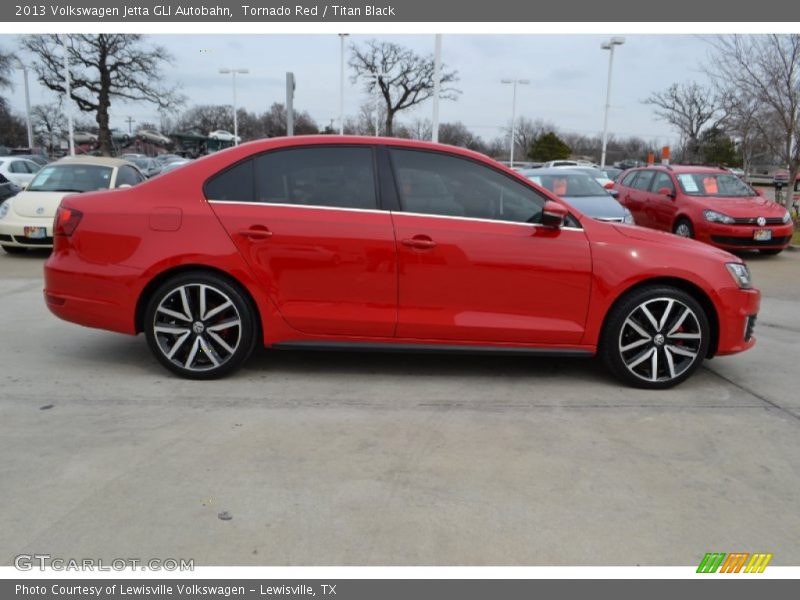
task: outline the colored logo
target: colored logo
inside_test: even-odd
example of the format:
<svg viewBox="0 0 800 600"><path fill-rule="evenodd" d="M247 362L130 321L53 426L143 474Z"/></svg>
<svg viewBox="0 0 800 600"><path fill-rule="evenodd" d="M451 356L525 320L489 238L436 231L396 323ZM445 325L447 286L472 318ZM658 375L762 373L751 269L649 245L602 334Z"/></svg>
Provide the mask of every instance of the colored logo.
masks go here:
<svg viewBox="0 0 800 600"><path fill-rule="evenodd" d="M704 557L701 561L696 571L698 573L763 573L773 556L773 554L765 553L756 553L752 554L746 553L706 553Z"/></svg>

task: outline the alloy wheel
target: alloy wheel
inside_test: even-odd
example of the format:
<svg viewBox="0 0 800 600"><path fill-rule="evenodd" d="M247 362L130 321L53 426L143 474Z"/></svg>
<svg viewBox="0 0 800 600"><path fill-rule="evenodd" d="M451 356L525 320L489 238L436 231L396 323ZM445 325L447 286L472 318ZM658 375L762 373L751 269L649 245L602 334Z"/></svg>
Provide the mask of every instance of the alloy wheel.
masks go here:
<svg viewBox="0 0 800 600"><path fill-rule="evenodd" d="M700 356L703 343L703 331L698 318L693 309L677 299L668 297L657 297L638 304L626 317L620 330L618 345L619 354L627 370L636 377L646 382L667 382L678 378L697 361Z"/></svg>
<svg viewBox="0 0 800 600"><path fill-rule="evenodd" d="M179 368L194 372L217 370L235 355L242 340L242 318L236 305L230 296L214 286L202 283L191 283L176 287L165 295L155 309L152 325L153 336L164 357Z"/></svg>

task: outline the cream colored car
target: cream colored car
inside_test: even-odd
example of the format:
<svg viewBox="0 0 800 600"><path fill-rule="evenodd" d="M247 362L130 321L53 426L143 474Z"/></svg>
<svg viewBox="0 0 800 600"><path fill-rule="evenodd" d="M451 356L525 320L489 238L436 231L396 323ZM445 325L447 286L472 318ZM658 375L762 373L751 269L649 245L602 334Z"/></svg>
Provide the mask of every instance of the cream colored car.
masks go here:
<svg viewBox="0 0 800 600"><path fill-rule="evenodd" d="M146 179L132 163L119 159L99 157L67 157L43 167L36 175L25 190L5 201L0 207L0 246L9 254L23 253L30 248L53 247L53 222L56 211L63 197L73 194L97 190L133 186Z"/></svg>

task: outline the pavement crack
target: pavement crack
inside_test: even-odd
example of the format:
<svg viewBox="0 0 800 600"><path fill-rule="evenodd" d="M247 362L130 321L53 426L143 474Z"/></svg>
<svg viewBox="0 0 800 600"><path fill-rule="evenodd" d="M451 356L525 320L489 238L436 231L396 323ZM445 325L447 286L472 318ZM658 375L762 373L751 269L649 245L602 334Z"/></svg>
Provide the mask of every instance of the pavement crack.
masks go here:
<svg viewBox="0 0 800 600"><path fill-rule="evenodd" d="M717 376L717 377L750 395L773 408L774 408L788 415L794 419L800 421L800 414L795 413L788 409L762 395L743 385L725 376L706 365L702 365L704 369Z"/></svg>

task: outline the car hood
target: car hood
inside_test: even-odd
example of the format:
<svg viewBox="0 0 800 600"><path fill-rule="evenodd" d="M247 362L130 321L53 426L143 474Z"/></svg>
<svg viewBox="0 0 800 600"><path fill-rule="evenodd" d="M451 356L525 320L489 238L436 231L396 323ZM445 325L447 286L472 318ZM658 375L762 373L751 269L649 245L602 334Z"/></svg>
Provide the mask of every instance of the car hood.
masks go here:
<svg viewBox="0 0 800 600"><path fill-rule="evenodd" d="M785 213L785 208L780 204L756 195L756 197L751 197L739 198L733 197L697 198L699 204L705 209L719 212L735 218L743 218L763 216L766 217L782 217Z"/></svg>
<svg viewBox="0 0 800 600"><path fill-rule="evenodd" d="M610 220L623 219L627 211L622 205L609 194L594 196L563 196L563 199L587 216L602 220Z"/></svg>
<svg viewBox="0 0 800 600"><path fill-rule="evenodd" d="M57 209L63 197L73 194L75 192L51 192L23 191L13 197L13 211L20 216L24 217L45 218L54 218Z"/></svg>
<svg viewBox="0 0 800 600"><path fill-rule="evenodd" d="M635 226L613 225L614 229L623 236L630 239L653 243L667 247L678 249L683 248L696 253L698 252L724 260L726 262L742 262L739 258L728 252L717 247L688 238L681 237L671 233L652 229Z"/></svg>

